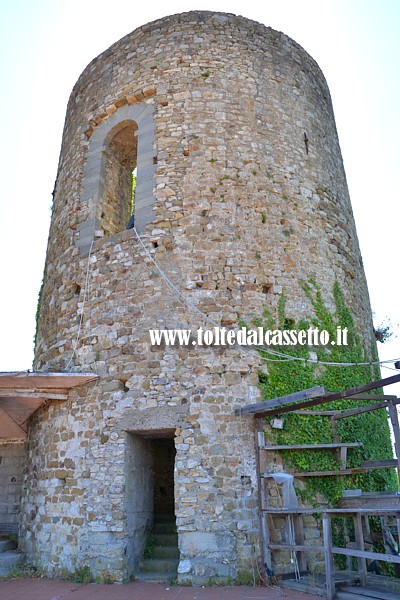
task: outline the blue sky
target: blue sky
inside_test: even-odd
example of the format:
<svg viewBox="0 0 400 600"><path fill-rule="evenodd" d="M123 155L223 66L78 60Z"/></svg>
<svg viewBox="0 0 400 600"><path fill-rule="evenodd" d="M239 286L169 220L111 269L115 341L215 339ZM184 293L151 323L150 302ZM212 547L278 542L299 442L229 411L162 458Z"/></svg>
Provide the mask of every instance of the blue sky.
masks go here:
<svg viewBox="0 0 400 600"><path fill-rule="evenodd" d="M240 14L282 31L301 44L318 63L326 76L330 89L373 309L378 323L388 316L398 333L399 313L399 264L398 233L400 218L399 188L400 86L400 2L392 0L266 0L259 2L218 1L208 2L177 1L140 3L123 0L108 2L101 0L16 0L0 4L0 37L2 141L0 145L2 175L0 257L0 274L2 285L0 297L0 371L31 368L37 297L43 270L50 216L51 194L56 176L66 105L73 86L82 71L91 60L117 40L140 25L169 14L202 9ZM400 357L400 343L398 338L379 348L382 359ZM386 392L400 394L400 386L393 387ZM394 372L384 369L383 376L389 376Z"/></svg>

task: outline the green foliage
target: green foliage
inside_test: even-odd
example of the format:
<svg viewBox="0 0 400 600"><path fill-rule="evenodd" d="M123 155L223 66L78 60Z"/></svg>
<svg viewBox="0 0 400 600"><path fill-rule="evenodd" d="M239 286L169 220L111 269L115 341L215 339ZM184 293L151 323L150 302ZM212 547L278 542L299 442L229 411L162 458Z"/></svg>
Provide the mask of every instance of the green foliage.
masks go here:
<svg viewBox="0 0 400 600"><path fill-rule="evenodd" d="M112 574L106 571L101 573L96 577L95 581L96 583L105 584L111 584L115 583L116 579L115 575ZM89 581L88 581L84 583L89 583Z"/></svg>
<svg viewBox="0 0 400 600"><path fill-rule="evenodd" d="M287 360L274 357L274 362L266 362L268 372L259 373L259 384L265 400L322 384L329 393L362 385L380 378L379 369L375 366L326 366L310 361L310 350L317 355L318 361L358 363L377 360L376 347L363 348L355 327L352 316L345 304L344 297L337 283L334 287L335 310L331 311L325 304L318 283L311 278L302 282L303 291L310 301L314 312L311 316L296 323L287 317L284 293L280 298L276 319L266 310L262 324L267 329L289 329L306 330L310 327L328 331L331 339L336 337L337 326L348 329L348 346L320 346L286 346L275 349L302 360ZM337 433L343 442L361 441L362 447L348 449L347 467L359 467L361 461L392 457L392 450L386 410L377 411L339 420L337 424ZM369 473L342 477L311 477L306 480L306 491L302 494L308 498L320 491L334 506L341 496L343 489L356 488L373 491L397 489L395 470L374 470ZM271 430L266 423L267 436L275 436L272 442L286 445L331 443L334 435L330 419L324 416L304 416L297 414L285 413L283 430ZM340 466L338 457L330 450L308 450L304 451L284 451L284 462L298 471L315 471L338 470ZM326 410L355 408L369 403L359 400L340 400L321 406ZM260 349L259 351L266 358L272 357ZM259 318L256 323L260 325Z"/></svg>
<svg viewBox="0 0 400 600"><path fill-rule="evenodd" d="M23 562L19 562L16 566L12 568L8 574L4 579L11 579L34 578L39 578L43 575L40 568L30 564L26 564Z"/></svg>
<svg viewBox="0 0 400 600"><path fill-rule="evenodd" d="M135 193L137 182L137 178L133 171L131 175L131 188L130 207L130 214L131 216L134 212L135 198Z"/></svg>
<svg viewBox="0 0 400 600"><path fill-rule="evenodd" d="M155 541L153 536L149 535L146 540L143 556L146 559L150 559L154 556L155 546Z"/></svg>
<svg viewBox="0 0 400 600"><path fill-rule="evenodd" d="M388 341L393 335L393 331L392 327L390 323L382 323L374 327L374 331L375 339L381 343L384 343Z"/></svg>
<svg viewBox="0 0 400 600"><path fill-rule="evenodd" d="M76 569L74 573L70 575L70 579L75 582L78 583L90 583L94 581L94 579L89 567L88 566L84 566L77 569Z"/></svg>
<svg viewBox="0 0 400 600"><path fill-rule="evenodd" d="M240 569L237 573L235 578L230 578L229 585L240 586L252 586L254 585L259 586L263 583L258 573L253 572L253 570L245 571Z"/></svg>

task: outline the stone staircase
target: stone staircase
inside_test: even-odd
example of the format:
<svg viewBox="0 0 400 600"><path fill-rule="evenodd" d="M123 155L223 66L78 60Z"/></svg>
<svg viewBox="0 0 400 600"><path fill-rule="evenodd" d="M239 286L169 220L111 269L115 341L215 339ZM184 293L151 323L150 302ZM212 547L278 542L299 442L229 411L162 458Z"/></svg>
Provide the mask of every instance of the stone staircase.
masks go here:
<svg viewBox="0 0 400 600"><path fill-rule="evenodd" d="M154 526L151 535L151 557L142 559L139 564L139 571L137 575L138 579L141 580L165 582L174 581L177 576L177 569L179 561L178 536L176 530L175 516L171 515L154 515Z"/></svg>
<svg viewBox="0 0 400 600"><path fill-rule="evenodd" d="M0 535L0 577L7 577L11 571L17 567L21 563L22 555L16 550L17 546L17 541L11 537L6 535Z"/></svg>

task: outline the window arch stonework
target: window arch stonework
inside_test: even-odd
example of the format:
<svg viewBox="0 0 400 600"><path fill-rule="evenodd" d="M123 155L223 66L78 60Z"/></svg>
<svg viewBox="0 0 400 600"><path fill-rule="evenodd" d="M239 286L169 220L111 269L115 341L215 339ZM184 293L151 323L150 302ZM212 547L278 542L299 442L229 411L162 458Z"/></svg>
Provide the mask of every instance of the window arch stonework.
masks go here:
<svg viewBox="0 0 400 600"><path fill-rule="evenodd" d="M78 235L76 243L82 254L87 254L93 241L102 237L112 235L125 229L131 213L132 170L137 169L134 210L135 226L140 233L153 218L153 206L155 202L154 189L154 175L156 168L156 156L153 105L143 103L121 107L112 115L95 129L90 139L84 171L84 181L81 202L88 204L88 218L78 225Z"/></svg>

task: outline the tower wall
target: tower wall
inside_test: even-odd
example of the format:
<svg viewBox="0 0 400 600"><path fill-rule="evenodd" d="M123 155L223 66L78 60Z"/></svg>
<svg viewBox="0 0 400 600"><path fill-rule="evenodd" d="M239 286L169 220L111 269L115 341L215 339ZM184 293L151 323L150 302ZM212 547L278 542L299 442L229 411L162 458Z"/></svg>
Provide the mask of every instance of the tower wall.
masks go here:
<svg viewBox="0 0 400 600"><path fill-rule="evenodd" d="M88 565L94 574L123 578L135 571L151 521L151 513L133 519L128 491L126 465L146 464L145 441L134 443L129 436L158 435L166 430L175 436L175 510L179 537L180 579L195 582L236 576L238 571L250 568L258 549L257 489L252 418L234 417L234 408L259 401L258 370L262 364L256 353L242 348L151 347L148 329L211 327L209 323L170 291L145 249L186 299L219 326L232 326L269 308L273 313L284 289L289 316L296 319L310 313L311 307L301 291L300 280L314 275L328 304L333 304L332 285L338 280L367 348L371 348L372 330L369 302L328 88L319 67L300 46L286 36L242 17L208 12L193 12L161 19L133 31L89 64L74 88L68 106L60 158L40 312L35 367L40 370L93 371L101 377L90 391L74 392L68 403L55 404L38 410L30 426L29 465L23 508L24 550L53 575ZM127 176L135 165L137 169L135 221L140 237L126 227Z"/></svg>

